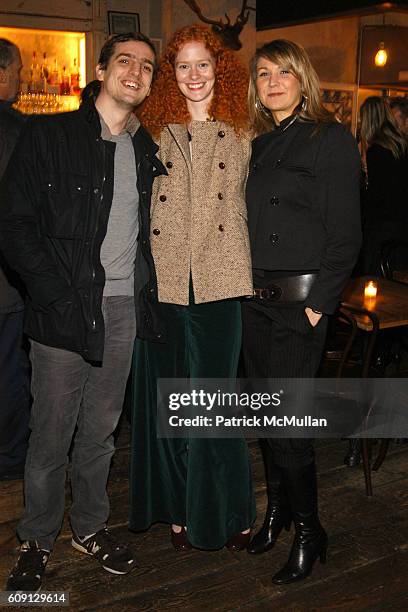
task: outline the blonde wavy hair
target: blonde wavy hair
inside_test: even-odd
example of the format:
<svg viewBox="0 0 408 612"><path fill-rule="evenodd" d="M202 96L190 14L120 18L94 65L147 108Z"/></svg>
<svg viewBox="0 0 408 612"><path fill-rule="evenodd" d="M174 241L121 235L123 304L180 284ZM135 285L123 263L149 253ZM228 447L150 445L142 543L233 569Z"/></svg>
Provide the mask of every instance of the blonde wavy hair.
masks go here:
<svg viewBox="0 0 408 612"><path fill-rule="evenodd" d="M258 135L273 130L277 127L272 114L261 104L257 91L257 67L259 59L264 58L288 70L299 80L302 98L302 103L296 111L301 119L305 121L312 121L318 124L329 123L335 120L333 114L326 110L321 101L321 94L318 76L304 48L294 42L283 39L277 39L263 45L258 49L250 62L250 80L248 94L248 109L254 135Z"/></svg>
<svg viewBox="0 0 408 612"><path fill-rule="evenodd" d="M395 159L399 159L408 153L408 143L406 138L399 128L396 120L386 100L378 96L370 96L365 100L360 109L360 116L361 120L360 133L362 151L364 156L369 147L375 143L391 151Z"/></svg>

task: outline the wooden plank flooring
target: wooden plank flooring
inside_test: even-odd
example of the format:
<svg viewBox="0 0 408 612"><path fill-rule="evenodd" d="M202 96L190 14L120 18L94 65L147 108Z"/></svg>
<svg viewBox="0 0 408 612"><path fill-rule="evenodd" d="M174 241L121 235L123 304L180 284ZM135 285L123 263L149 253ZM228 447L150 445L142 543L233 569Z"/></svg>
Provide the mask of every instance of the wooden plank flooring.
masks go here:
<svg viewBox="0 0 408 612"><path fill-rule="evenodd" d="M312 576L302 583L280 588L272 584L271 577L286 558L293 535L284 532L274 550L257 558L244 553L232 554L225 549L217 552L190 551L179 555L170 546L167 526L157 525L146 533L136 534L127 531L128 491L129 427L123 422L109 484L112 512L110 524L115 533L129 539L137 551L139 568L127 576L114 576L104 571L92 559L80 554L71 547L67 518L47 568L44 590L69 590L72 610L109 610L113 611L150 610L223 611L248 610L307 611L322 610L351 611L408 610L408 444L393 445L384 465L378 473L373 474L374 498L365 497L362 468L347 469L342 463L347 443L336 440L322 440L317 443L317 457L320 491L320 514L330 538L328 563L324 566L317 562ZM22 482L2 483L0 487L0 584L4 585L9 570L17 556L17 541L13 532L22 509ZM259 517L257 523L261 522L266 502L262 463L257 443L250 441ZM69 493L67 485L67 508L69 504Z"/></svg>

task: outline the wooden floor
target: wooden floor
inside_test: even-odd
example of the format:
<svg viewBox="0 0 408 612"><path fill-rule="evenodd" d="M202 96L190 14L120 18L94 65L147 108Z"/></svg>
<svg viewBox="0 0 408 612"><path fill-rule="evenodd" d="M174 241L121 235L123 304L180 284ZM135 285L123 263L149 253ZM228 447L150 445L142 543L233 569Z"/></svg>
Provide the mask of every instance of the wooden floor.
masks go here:
<svg viewBox="0 0 408 612"><path fill-rule="evenodd" d="M188 610L193 612L201 610L288 610L292 611L333 610L357 611L408 610L408 444L392 445L391 451L380 471L373 475L374 498L365 497L362 468L345 468L342 463L346 443L337 440L320 441L317 445L321 519L329 534L330 541L328 562L324 567L317 562L312 576L300 584L280 588L272 584L271 577L286 558L293 533L282 535L275 549L261 556L253 557L244 552L233 554L226 550L208 553L194 550L186 553L176 553L171 547L166 526L158 525L142 535L127 532L129 435L128 426L123 423L118 442L118 447L109 483L112 511L110 525L116 534L128 538L137 552L139 568L127 576L115 576L107 573L92 559L80 554L71 547L69 527L66 520L47 568L44 590L69 591L72 610ZM4 585L9 570L17 556L17 542L13 533L22 508L22 482L0 482L0 584ZM265 508L263 469L257 443L253 440L250 444L255 478L259 523Z"/></svg>

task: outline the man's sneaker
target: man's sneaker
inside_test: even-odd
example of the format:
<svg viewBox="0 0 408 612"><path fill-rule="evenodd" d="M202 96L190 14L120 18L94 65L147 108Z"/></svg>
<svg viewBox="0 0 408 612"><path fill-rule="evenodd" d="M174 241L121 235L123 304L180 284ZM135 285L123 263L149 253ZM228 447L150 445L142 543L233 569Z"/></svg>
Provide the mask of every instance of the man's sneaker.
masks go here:
<svg viewBox="0 0 408 612"><path fill-rule="evenodd" d="M126 545L120 544L106 527L96 533L82 538L73 532L72 542L72 546L76 549L86 554L94 556L102 565L105 570L115 574L127 574L135 568L136 564L131 551Z"/></svg>
<svg viewBox="0 0 408 612"><path fill-rule="evenodd" d="M40 591L42 579L49 556L50 552L39 548L37 541L24 541L21 546L19 557L16 564L12 570L7 581L6 590L11 591Z"/></svg>

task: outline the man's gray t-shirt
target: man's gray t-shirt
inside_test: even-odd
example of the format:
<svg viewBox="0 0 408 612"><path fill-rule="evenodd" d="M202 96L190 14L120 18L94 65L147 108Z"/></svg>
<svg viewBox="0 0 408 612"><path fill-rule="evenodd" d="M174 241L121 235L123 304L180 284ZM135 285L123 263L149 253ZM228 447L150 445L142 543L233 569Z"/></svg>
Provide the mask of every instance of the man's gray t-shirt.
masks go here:
<svg viewBox="0 0 408 612"><path fill-rule="evenodd" d="M137 118L132 114L124 131L118 135L112 135L101 116L101 135L104 140L110 140L116 143L114 162L114 184L112 205L109 217L106 235L101 247L101 262L105 271L106 279L103 296L134 295L134 266L139 228L138 217L139 196L136 184L137 178L135 157L132 138L139 124Z"/></svg>

